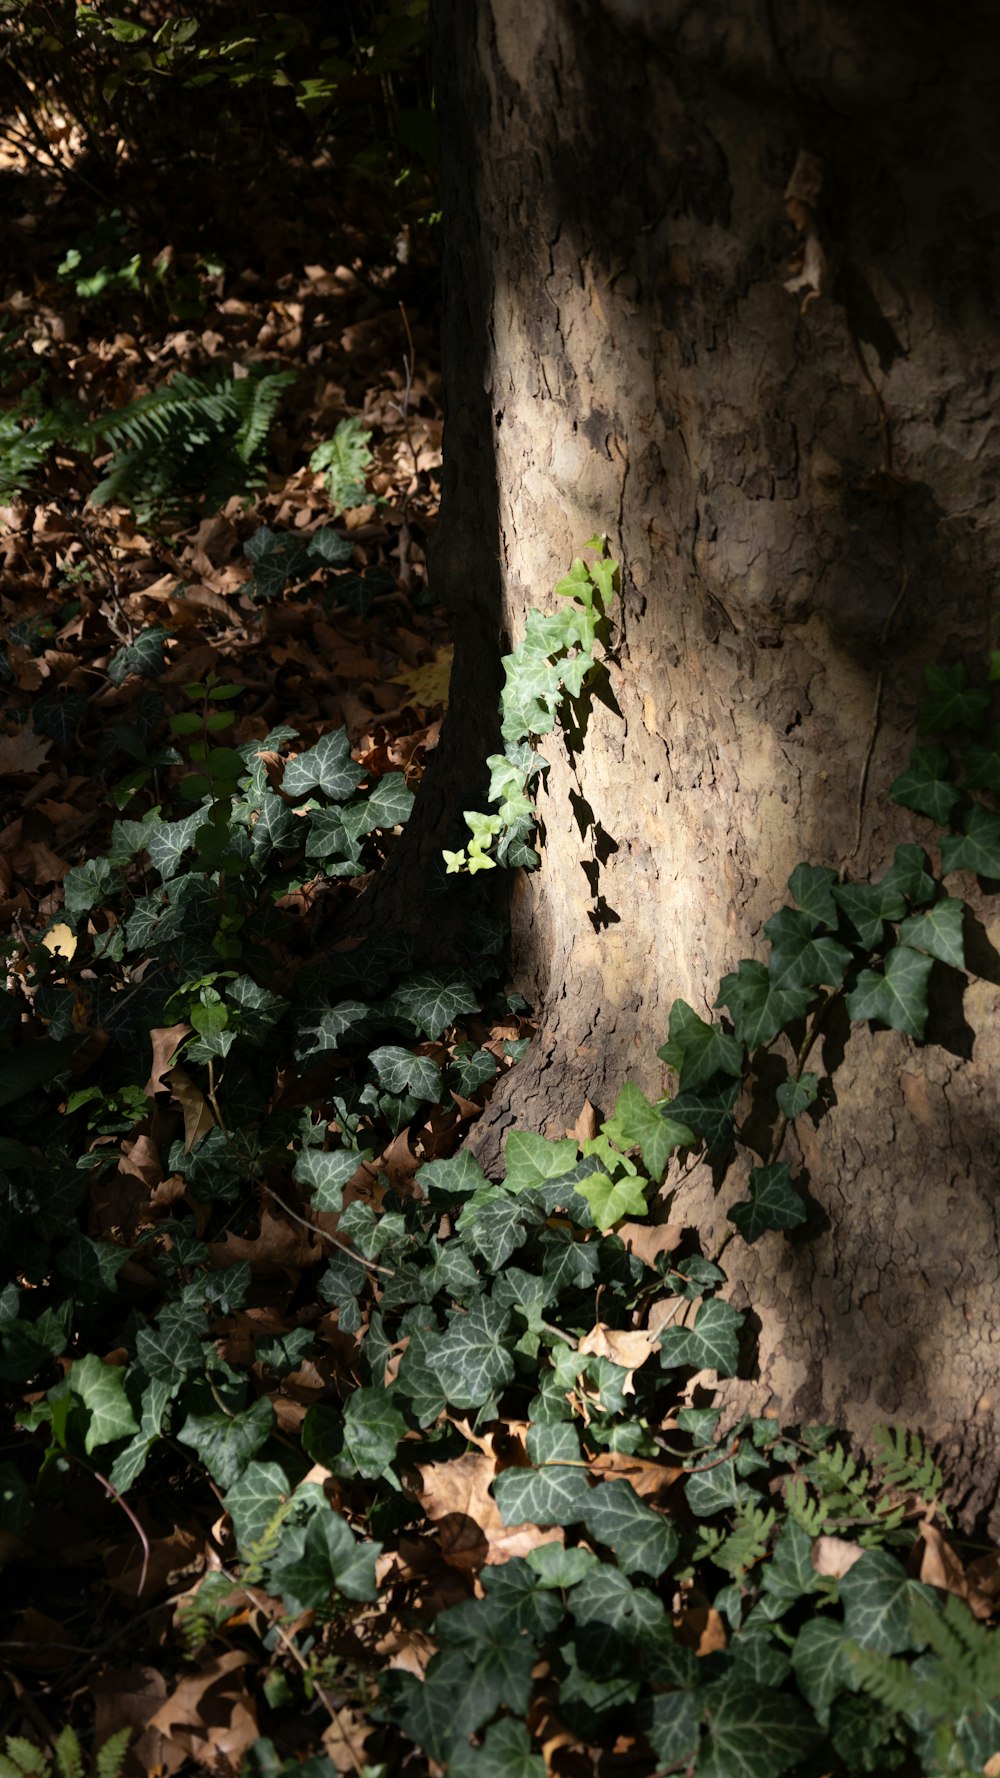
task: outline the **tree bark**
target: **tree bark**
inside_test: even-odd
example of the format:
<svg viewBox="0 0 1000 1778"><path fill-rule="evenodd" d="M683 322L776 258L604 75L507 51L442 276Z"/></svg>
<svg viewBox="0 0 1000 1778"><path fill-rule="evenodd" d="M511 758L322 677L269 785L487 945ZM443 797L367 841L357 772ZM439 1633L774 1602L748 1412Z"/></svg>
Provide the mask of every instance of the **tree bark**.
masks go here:
<svg viewBox="0 0 1000 1778"><path fill-rule="evenodd" d="M446 482L436 577L456 611L456 692L438 784L480 755L497 655L596 529L623 566L604 683L582 739L555 734L545 745L542 871L514 882L512 916L517 982L539 1011L540 1034L478 1135L479 1153L495 1166L511 1123L554 1133L574 1124L585 1096L607 1113L625 1076L663 1090L656 1054L676 995L708 1018L722 974L766 950L761 931L799 860L833 865L855 881L884 871L899 840L932 841L931 825L889 804L884 793L909 753L925 664L985 652L1000 550L1000 437L991 400L996 361L995 12L970 6L963 22L925 3L901 13L886 0L747 0L722 10L678 0L436 0L446 245ZM813 1207L807 1231L726 1250L732 1300L749 1310L757 1346L728 1402L796 1421L833 1420L864 1436L878 1420L906 1421L940 1442L972 1516L1000 1535L998 1118L997 911L981 897L977 966L958 1005L941 999L926 1044L854 1027L834 1074L833 1106L799 1132L798 1169ZM746 1184L737 1167L719 1189L705 1167L664 1184L669 1217L697 1227L708 1250ZM830 1031L823 1064L836 1063L844 1032ZM958 878L951 892L977 900L975 880Z"/></svg>

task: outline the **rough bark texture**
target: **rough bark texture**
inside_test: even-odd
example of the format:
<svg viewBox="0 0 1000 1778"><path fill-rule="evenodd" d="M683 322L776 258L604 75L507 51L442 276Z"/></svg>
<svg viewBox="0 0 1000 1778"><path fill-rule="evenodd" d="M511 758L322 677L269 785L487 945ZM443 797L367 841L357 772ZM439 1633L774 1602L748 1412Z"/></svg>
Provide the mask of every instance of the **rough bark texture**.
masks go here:
<svg viewBox="0 0 1000 1778"><path fill-rule="evenodd" d="M984 651L1000 555L1000 439L992 388L996 359L995 17L896 5L750 0L723 9L669 0L437 0L447 234L445 526L435 570L455 605L460 648L449 758L466 762L484 724L484 667L596 529L624 568L605 698L593 702L583 746L547 743L543 870L513 891L518 982L541 1011L541 1033L479 1144L491 1161L510 1122L554 1132L575 1121L583 1097L608 1110L626 1073L648 1088L663 1077L655 1057L675 995L706 1014L724 972L765 951L760 932L799 860L833 864L859 880L884 869L898 840L931 834L884 797L908 752L925 663ZM805 1233L727 1250L733 1300L749 1308L758 1341L731 1399L796 1420L833 1419L864 1435L878 1419L906 1420L942 1441L966 1491L967 1513L995 1513L1000 1464L998 1134L997 912L987 899L965 998L937 1006L928 1045L855 1029L833 1076L834 1106L802 1133L799 1160L815 1212ZM731 1174L718 1197L703 1172L678 1187L669 1209L713 1240L746 1179Z"/></svg>

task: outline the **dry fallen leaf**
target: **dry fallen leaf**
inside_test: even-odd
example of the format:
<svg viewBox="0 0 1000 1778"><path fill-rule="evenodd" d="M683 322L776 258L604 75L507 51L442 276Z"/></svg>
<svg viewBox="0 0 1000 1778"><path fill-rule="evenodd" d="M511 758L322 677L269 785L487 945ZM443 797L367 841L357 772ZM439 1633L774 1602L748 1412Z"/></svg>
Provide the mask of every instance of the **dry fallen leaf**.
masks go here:
<svg viewBox="0 0 1000 1778"><path fill-rule="evenodd" d="M849 1571L865 1552L859 1545L833 1536L823 1535L814 1540L811 1557L813 1568L819 1575L839 1579Z"/></svg>
<svg viewBox="0 0 1000 1778"><path fill-rule="evenodd" d="M475 1451L445 1462L418 1466L421 1479L420 1499L428 1518L437 1525L441 1552L446 1562L462 1570L476 1570L485 1565L499 1565L546 1542L563 1542L563 1529L556 1527L544 1530L531 1523L504 1527L496 1502L488 1490L498 1468L496 1458Z"/></svg>
<svg viewBox="0 0 1000 1778"><path fill-rule="evenodd" d="M203 1094L191 1076L180 1066L165 1071L163 1078L181 1107L184 1120L184 1152L189 1154L196 1145L215 1125L214 1115Z"/></svg>
<svg viewBox="0 0 1000 1778"><path fill-rule="evenodd" d="M633 1374L659 1345L656 1337L645 1330L628 1331L614 1330L599 1322L579 1343L578 1350L581 1354L607 1358L627 1370L628 1374L623 1386L623 1394L635 1394Z"/></svg>
<svg viewBox="0 0 1000 1778"><path fill-rule="evenodd" d="M0 734L0 776L27 776L36 771L45 760L53 744L51 739L37 734L31 726L27 724L13 735Z"/></svg>
<svg viewBox="0 0 1000 1778"><path fill-rule="evenodd" d="M153 1053L150 1075L144 1088L145 1093L152 1098L158 1091L168 1090L164 1077L182 1040L193 1030L188 1023L180 1023L169 1027L152 1029L149 1034Z"/></svg>
<svg viewBox="0 0 1000 1778"><path fill-rule="evenodd" d="M71 960L77 947L77 940L70 927L64 923L56 923L43 937L40 943L54 956L59 955L67 961Z"/></svg>

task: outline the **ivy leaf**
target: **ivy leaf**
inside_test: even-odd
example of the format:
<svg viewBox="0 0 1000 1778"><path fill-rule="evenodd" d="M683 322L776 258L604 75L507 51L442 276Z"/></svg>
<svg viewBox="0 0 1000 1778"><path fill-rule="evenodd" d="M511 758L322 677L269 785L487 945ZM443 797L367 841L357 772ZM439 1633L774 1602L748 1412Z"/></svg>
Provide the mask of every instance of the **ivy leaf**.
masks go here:
<svg viewBox="0 0 1000 1778"><path fill-rule="evenodd" d="M407 1095L420 1100L438 1103L442 1095L442 1079L440 1067L428 1057L416 1054L399 1046L389 1045L372 1050L369 1059L377 1074L380 1084L388 1092L399 1095Z"/></svg>
<svg viewBox="0 0 1000 1778"><path fill-rule="evenodd" d="M528 1237L528 1221L523 1204L498 1193L496 1197L480 1204L467 1207L460 1218L459 1229L461 1238L484 1258L490 1270L495 1272L505 1265L513 1252L525 1243Z"/></svg>
<svg viewBox="0 0 1000 1778"><path fill-rule="evenodd" d="M962 756L969 785L985 789L994 793L1000 793L1000 730L994 729L991 743L987 745L972 743L962 751ZM36 710L35 721L38 727Z"/></svg>
<svg viewBox="0 0 1000 1778"><path fill-rule="evenodd" d="M900 920L907 912L907 900L899 890L891 885L888 876L879 883L845 883L836 885L833 892L838 905L844 917L856 933L861 944L868 950L874 950L882 945L885 920Z"/></svg>
<svg viewBox="0 0 1000 1778"><path fill-rule="evenodd" d="M689 1691L672 1691L647 1698L638 1706L637 1721L653 1750L658 1766L668 1770L691 1768L699 1738L699 1727L703 1711L703 1700L700 1693Z"/></svg>
<svg viewBox="0 0 1000 1778"><path fill-rule="evenodd" d="M251 584L252 595L261 600L268 600L278 597L289 582L305 579L312 570L309 542L294 534L279 534L263 524L244 544L244 553L255 569Z"/></svg>
<svg viewBox="0 0 1000 1778"><path fill-rule="evenodd" d="M791 1120L815 1102L819 1082L817 1074L806 1071L796 1079L789 1079L779 1085L776 1092L776 1099L782 1114Z"/></svg>
<svg viewBox="0 0 1000 1778"><path fill-rule="evenodd" d="M642 1217L647 1211L645 1182L638 1177L626 1175L614 1181L604 1173L598 1172L575 1182L574 1191L585 1200L592 1214L596 1226L604 1233L625 1217Z"/></svg>
<svg viewBox="0 0 1000 1778"><path fill-rule="evenodd" d="M913 843L896 846L893 864L880 882L883 890L900 894L909 906L919 906L932 900L936 892L937 886L927 867L929 862L922 848Z"/></svg>
<svg viewBox="0 0 1000 1778"><path fill-rule="evenodd" d="M374 1480L383 1475L394 1459L399 1445L407 1430L406 1420L383 1389L372 1387L356 1387L348 1397L343 1414L344 1450L356 1473L364 1478Z"/></svg>
<svg viewBox="0 0 1000 1778"><path fill-rule="evenodd" d="M732 1017L736 1035L750 1050L770 1041L806 1012L814 996L811 989L776 984L767 965L760 961L744 959L738 964L737 973L724 975L715 1007L727 1006Z"/></svg>
<svg viewBox="0 0 1000 1778"><path fill-rule="evenodd" d="M945 747L936 746L928 748L913 748L908 767L889 787L888 796L891 801L925 814L942 826L946 825L955 804L960 798L960 792L948 778L950 758Z"/></svg>
<svg viewBox="0 0 1000 1778"><path fill-rule="evenodd" d="M728 1303L718 1298L702 1301L693 1327L666 1327L660 1336L661 1364L664 1369L686 1368L699 1369L714 1368L720 1377L735 1374L738 1362L738 1334L744 1317Z"/></svg>
<svg viewBox="0 0 1000 1778"><path fill-rule="evenodd" d="M70 1391L82 1402L90 1415L83 1442L88 1455L101 1446L135 1434L140 1429L125 1393L125 1369L103 1363L96 1354L91 1353L71 1364L67 1377Z"/></svg>
<svg viewBox="0 0 1000 1778"><path fill-rule="evenodd" d="M408 788L403 774L394 773L383 776L371 794L358 807L358 821L354 830L349 824L348 831L353 831L356 838L376 828L386 829L405 824L413 807L414 795ZM345 818L353 813L354 804L350 809L345 811Z"/></svg>
<svg viewBox="0 0 1000 1778"><path fill-rule="evenodd" d="M342 803L351 795L365 774L351 757L347 729L335 729L326 734L315 746L286 763L281 788L286 797L299 798L318 788L333 802Z"/></svg>
<svg viewBox="0 0 1000 1778"><path fill-rule="evenodd" d="M451 1778L546 1778L547 1767L544 1759L533 1752L530 1736L524 1724L509 1717L504 1717L487 1728L482 1744L479 1748L459 1749L449 1761L448 1770Z"/></svg>
<svg viewBox="0 0 1000 1778"><path fill-rule="evenodd" d="M743 1047L737 1038L726 1034L717 1026L706 1024L684 1000L676 999L670 1011L667 1043L657 1050L658 1057L679 1073L681 1090L694 1091L720 1072L737 1077L743 1075Z"/></svg>
<svg viewBox="0 0 1000 1778"><path fill-rule="evenodd" d="M132 674L147 678L160 676L165 670L164 646L169 637L169 631L157 626L149 626L138 634L132 641L116 651L108 662L107 675L112 685L119 686Z"/></svg>
<svg viewBox="0 0 1000 1778"><path fill-rule="evenodd" d="M584 1469L577 1467L553 1465L542 1469L512 1468L499 1473L491 1487L504 1524L511 1525L528 1522L542 1526L573 1524L583 1519L591 1493Z"/></svg>
<svg viewBox="0 0 1000 1778"><path fill-rule="evenodd" d="M312 1190L312 1209L324 1213L338 1213L342 1208L342 1188L354 1175L363 1161L371 1159L371 1150L358 1151L341 1148L329 1152L314 1148L303 1148L296 1159L293 1176L296 1182Z"/></svg>
<svg viewBox="0 0 1000 1778"><path fill-rule="evenodd" d="M626 1081L619 1093L612 1119L602 1125L603 1134L625 1152L638 1145L650 1178L656 1183L662 1179L669 1158L677 1147L692 1145L695 1141L694 1133L688 1126L658 1111L632 1081ZM596 1217L596 1208L592 1199L588 1198Z"/></svg>
<svg viewBox="0 0 1000 1778"><path fill-rule="evenodd" d="M495 1392L508 1384L515 1374L512 1353L501 1342L510 1322L510 1310L501 1309L487 1299L480 1299L466 1312L455 1310L450 1317L448 1331L430 1345L427 1360L450 1404L460 1410L481 1407Z"/></svg>
<svg viewBox="0 0 1000 1778"><path fill-rule="evenodd" d="M470 1043L457 1047L447 1074L448 1085L453 1087L464 1097L469 1098L483 1085L495 1079L499 1068L496 1058L488 1051L474 1048Z"/></svg>
<svg viewBox="0 0 1000 1778"><path fill-rule="evenodd" d="M759 1686L736 1676L705 1686L702 1696L709 1732L699 1751L697 1763L698 1778L777 1778L817 1749L821 1737L816 1725L800 1703L786 1692Z"/></svg>
<svg viewBox="0 0 1000 1778"><path fill-rule="evenodd" d="M955 968L964 969L963 917L965 904L958 898L945 897L924 914L911 916L900 927L899 942Z"/></svg>
<svg viewBox="0 0 1000 1778"><path fill-rule="evenodd" d="M733 1110L741 1088L741 1080L722 1080L716 1076L713 1082L697 1092L685 1092L677 1095L666 1107L669 1112L691 1126L704 1141L708 1151L722 1152L731 1144L733 1132Z"/></svg>
<svg viewBox="0 0 1000 1778"><path fill-rule="evenodd" d="M309 541L308 548L310 558L326 567L343 567L353 559L354 546L349 537L342 537L332 525L326 525L314 532Z"/></svg>
<svg viewBox="0 0 1000 1778"><path fill-rule="evenodd" d="M685 1483L685 1493L689 1507L698 1518L709 1518L723 1512L729 1512L752 1498L748 1484L739 1478L732 1458L706 1462L705 1467L690 1474Z"/></svg>
<svg viewBox="0 0 1000 1778"><path fill-rule="evenodd" d="M161 1379L177 1387L185 1376L202 1368L205 1357L205 1350L197 1324L187 1313L162 1313L159 1326L141 1329L136 1336L136 1357L151 1379Z"/></svg>
<svg viewBox="0 0 1000 1778"><path fill-rule="evenodd" d="M252 1462L226 1493L224 1504L232 1520L238 1549L241 1553L261 1537L289 1495L289 1482L283 1470L275 1463Z"/></svg>
<svg viewBox="0 0 1000 1778"><path fill-rule="evenodd" d="M913 1639L910 1618L912 1601L924 1595L922 1589L909 1579L901 1565L886 1550L867 1550L839 1580L840 1599L844 1609L844 1633L862 1647L878 1653L892 1655L911 1647Z"/></svg>
<svg viewBox="0 0 1000 1778"><path fill-rule="evenodd" d="M179 1441L195 1449L201 1461L221 1488L227 1489L237 1482L252 1458L270 1436L275 1420L274 1409L269 1399L261 1397L248 1408L233 1414L189 1415L177 1434Z"/></svg>
<svg viewBox="0 0 1000 1778"><path fill-rule="evenodd" d="M591 1491L584 1505L583 1518L592 1536L613 1551L618 1565L628 1573L641 1572L655 1579L675 1560L679 1546L677 1533L669 1521L643 1503L628 1481L618 1478L605 1481Z"/></svg>
<svg viewBox="0 0 1000 1778"><path fill-rule="evenodd" d="M832 890L837 880L837 872L829 867L816 866L808 863L799 863L788 880L788 888L799 909L810 918L814 927L833 928L837 923L837 910Z"/></svg>
<svg viewBox="0 0 1000 1778"><path fill-rule="evenodd" d="M198 810L175 822L158 822L151 827L145 838L144 843L151 864L165 883L178 874L182 857L194 844L196 835L204 820L204 811Z"/></svg>
<svg viewBox="0 0 1000 1778"><path fill-rule="evenodd" d="M466 1149L461 1149L451 1158L429 1162L420 1168L416 1176L417 1182L425 1192L446 1198L461 1197L480 1190L487 1185L485 1174L475 1157Z"/></svg>
<svg viewBox="0 0 1000 1778"><path fill-rule="evenodd" d="M550 1179L561 1178L576 1167L578 1158L578 1143L573 1139L549 1140L534 1132L514 1129L507 1136L505 1148L506 1175L505 1184L507 1191L516 1194L538 1188Z"/></svg>
<svg viewBox="0 0 1000 1778"><path fill-rule="evenodd" d="M928 1012L927 989L933 959L900 944L891 951L886 961L884 975L867 968L860 973L856 987L846 998L847 1008L852 1021L873 1020L918 1038L923 1038Z"/></svg>
<svg viewBox="0 0 1000 1778"><path fill-rule="evenodd" d="M528 1551L525 1559L530 1567L538 1575L541 1586L566 1590L577 1585L585 1576L600 1568L599 1560L593 1552L579 1547L567 1547L559 1542L540 1545Z"/></svg>
<svg viewBox="0 0 1000 1778"><path fill-rule="evenodd" d="M394 993L389 1003L389 1012L400 1014L428 1038L436 1039L462 1014L475 1013L479 1006L479 996L466 976L458 974L439 975L431 971L413 977Z"/></svg>
<svg viewBox="0 0 1000 1778"><path fill-rule="evenodd" d="M311 1516L298 1549L290 1539L283 1539L277 1556L269 1565L270 1581L286 1607L294 1612L327 1609L335 1589L351 1600L369 1602L376 1598L375 1564L382 1546L375 1542L359 1542L345 1519L325 1505Z"/></svg>
<svg viewBox="0 0 1000 1778"><path fill-rule="evenodd" d="M779 910L765 923L764 932L771 941L772 951L769 967L771 976L776 986L793 989L826 985L839 986L851 959L850 952L833 938L814 935L812 917L800 911L785 907Z"/></svg>
<svg viewBox="0 0 1000 1778"><path fill-rule="evenodd" d="M1000 878L1000 815L976 803L968 812L965 818L963 835L947 835L940 841L940 848L943 874L962 869L970 870L983 877L995 879Z"/></svg>
<svg viewBox="0 0 1000 1778"><path fill-rule="evenodd" d="M799 1689L813 1709L820 1727L825 1730L829 1727L831 1703L840 1693L856 1689L856 1680L847 1652L842 1625L825 1618L815 1618L806 1622L798 1636L791 1654L792 1666Z"/></svg>
<svg viewBox="0 0 1000 1778"><path fill-rule="evenodd" d="M917 725L919 734L947 733L961 727L978 728L984 719L990 702L988 693L967 686L966 668L962 662L946 667L928 666L925 670L925 678L930 694L925 700L919 712Z"/></svg>
<svg viewBox="0 0 1000 1778"><path fill-rule="evenodd" d="M734 1223L748 1244L753 1244L764 1232L790 1229L800 1225L805 1220L806 1212L801 1196L792 1186L790 1167L787 1162L777 1162L751 1169L749 1197L733 1205L728 1218Z"/></svg>
<svg viewBox="0 0 1000 1778"><path fill-rule="evenodd" d="M296 1053L300 1059L305 1060L323 1050L337 1050L343 1047L341 1039L359 1036L372 1017L372 1008L368 1002L356 998L342 1001L324 1011L317 1025L303 1032L303 1039L311 1039L307 1047L298 1048Z"/></svg>

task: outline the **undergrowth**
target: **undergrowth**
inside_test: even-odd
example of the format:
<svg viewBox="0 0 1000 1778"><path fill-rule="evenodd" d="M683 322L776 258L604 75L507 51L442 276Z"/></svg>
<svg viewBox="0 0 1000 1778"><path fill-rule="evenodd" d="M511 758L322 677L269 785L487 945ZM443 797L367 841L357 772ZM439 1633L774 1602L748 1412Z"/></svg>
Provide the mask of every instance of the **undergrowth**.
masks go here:
<svg viewBox="0 0 1000 1778"><path fill-rule="evenodd" d="M720 1411L695 1377L736 1373L744 1318L724 1297L723 1249L799 1228L807 1209L782 1145L795 1118L821 1116L828 1081L807 1066L831 1008L923 1038L932 969L964 967L963 912L919 844L901 845L881 879L858 885L805 861L765 929L770 956L743 960L719 985L716 1023L676 1000L662 1049L664 1092L652 1101L630 1081L592 1139L508 1135L505 1177L491 1181L457 1139L519 1047L477 1041L483 1009L502 1016L503 931L470 899L463 958L449 971L426 970L398 934L289 965L282 903L308 876L359 877L381 861L413 802L402 775L365 776L340 729L303 749L287 725L242 748L221 741L241 688L207 676L149 712L143 760L127 778L109 849L69 870L59 917L8 946L0 1089L8 1120L0 1145L7 1280L0 1295L0 1375L14 1392L20 1439L0 1464L0 1526L30 1549L71 1489L87 1486L127 1512L178 1473L213 1495L215 1561L183 1598L175 1633L188 1652L223 1643L262 1595L282 1633L260 1632L271 1695L293 1709L334 1689L367 1719L372 1773L388 1773L412 1743L455 1778L544 1778L541 1743L553 1729L597 1750L640 1731L648 1769L720 1778L887 1771L915 1757L928 1776L982 1771L1000 1748L1000 1676L994 1636L957 1600L913 1577L920 1544L948 1527L946 1479L917 1435L886 1427L864 1455L833 1429L747 1418L716 1443ZM599 539L559 587L569 609L532 619L507 665L502 754L491 761L494 815L468 814L471 839L449 870L536 863L529 786L544 764L532 745L586 689L617 582ZM956 666L931 669L919 745L891 796L953 829L940 839L941 869L1000 877L999 763L991 695ZM730 1233L713 1253L657 1224L655 1206L672 1162L749 1160L747 1193L729 1206ZM155 1134L167 1144L171 1192L132 1221L116 1172L122 1134ZM748 1156L736 1116L744 1078L766 1048L782 1065L768 1142ZM329 546L265 536L251 549L261 597L312 571ZM436 1607L422 1591L412 1551L429 1529L465 1598ZM250 1260L266 1239L278 1273L310 1274L310 1291L262 1283ZM383 1665L415 1621L431 1642L429 1662ZM81 1222L88 1191L119 1205L97 1236ZM393 1168L394 1140L424 1144L414 1179ZM155 678L156 648L140 637L124 670ZM302 1416L288 1410L307 1365L323 1380ZM277 1330L258 1314L269 1287L285 1311ZM366 1630L381 1609L382 1653Z"/></svg>

